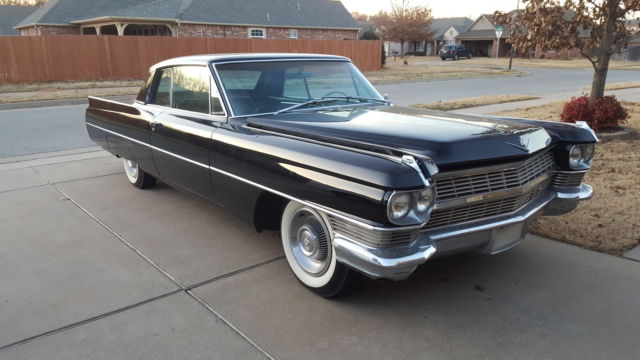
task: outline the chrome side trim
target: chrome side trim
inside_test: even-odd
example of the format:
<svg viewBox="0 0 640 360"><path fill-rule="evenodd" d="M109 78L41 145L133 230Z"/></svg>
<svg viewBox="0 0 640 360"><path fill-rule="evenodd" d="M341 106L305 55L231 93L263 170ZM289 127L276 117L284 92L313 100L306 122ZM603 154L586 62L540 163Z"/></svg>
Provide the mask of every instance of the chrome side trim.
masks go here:
<svg viewBox="0 0 640 360"><path fill-rule="evenodd" d="M417 172L426 187L431 187L432 185L429 181L425 176L419 166L414 157L410 155L403 155L402 158L402 163L403 163L409 166Z"/></svg>
<svg viewBox="0 0 640 360"><path fill-rule="evenodd" d="M136 143L150 148L190 163L219 173L283 197L290 200L296 201L302 204L310 207L314 209L339 218L368 230L385 232L392 231L419 229L420 225L387 228L371 225L360 220L349 217L336 210L317 204L306 201L254 182L223 170L193 160L132 138L94 124L86 122L87 125Z"/></svg>
<svg viewBox="0 0 640 360"><path fill-rule="evenodd" d="M362 149L350 147L344 145L329 143L294 135L282 133L275 131L244 125L246 127L252 130L269 134L288 138L312 143L336 148L364 154L381 158L399 163L404 164L401 158L396 156L384 154Z"/></svg>

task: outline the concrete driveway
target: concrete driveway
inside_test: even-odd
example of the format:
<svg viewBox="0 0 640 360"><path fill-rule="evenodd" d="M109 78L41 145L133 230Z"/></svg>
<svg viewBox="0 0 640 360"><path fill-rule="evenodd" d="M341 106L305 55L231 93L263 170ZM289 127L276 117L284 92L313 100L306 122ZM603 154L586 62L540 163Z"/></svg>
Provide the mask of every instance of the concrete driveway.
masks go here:
<svg viewBox="0 0 640 360"><path fill-rule="evenodd" d="M252 359L257 358L312 359L640 359L640 263L532 236L512 251L491 257L468 255L430 261L406 281L395 283L363 279L354 293L336 300L321 299L297 284L284 261L278 237L271 233L257 234L219 208L163 185L142 192L127 184L119 160L101 151L0 164L0 359Z"/></svg>

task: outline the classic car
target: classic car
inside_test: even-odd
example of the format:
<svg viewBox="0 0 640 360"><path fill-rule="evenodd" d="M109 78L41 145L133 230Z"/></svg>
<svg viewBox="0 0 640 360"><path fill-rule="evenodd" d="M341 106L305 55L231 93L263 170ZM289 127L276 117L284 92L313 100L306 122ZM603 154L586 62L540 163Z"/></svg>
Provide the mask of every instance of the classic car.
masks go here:
<svg viewBox="0 0 640 360"><path fill-rule="evenodd" d="M597 138L587 125L454 114L391 106L346 57L308 54L231 54L194 56L171 59L153 66L133 105L92 97L86 112L87 131L94 142L123 160L127 180L140 189L151 187L159 180L209 200L242 218L257 230L279 230L286 259L298 281L321 296L332 297L345 288L355 271L372 278L402 280L430 258L465 252L493 254L512 248L524 239L529 221L539 215L558 215L571 211L579 201L592 196L592 188L582 182L590 167Z"/></svg>

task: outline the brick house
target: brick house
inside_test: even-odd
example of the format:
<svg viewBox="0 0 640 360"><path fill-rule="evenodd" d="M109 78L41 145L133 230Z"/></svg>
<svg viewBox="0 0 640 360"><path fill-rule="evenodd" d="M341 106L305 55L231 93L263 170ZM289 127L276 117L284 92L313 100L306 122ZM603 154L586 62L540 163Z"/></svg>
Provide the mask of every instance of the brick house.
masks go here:
<svg viewBox="0 0 640 360"><path fill-rule="evenodd" d="M452 17L450 18L437 18L433 19L430 28L431 30L435 31L434 35L429 39L425 39L420 41L409 41L404 44L404 49L400 50L400 43L396 42L385 42L385 48L389 54L406 54L408 53L420 55L436 55L442 46L449 44L457 44L456 38L460 33L465 31L474 21L466 17Z"/></svg>
<svg viewBox="0 0 640 360"><path fill-rule="evenodd" d="M56 35L63 34L90 35L204 37L259 38L277 39L356 40L359 26L339 0L138 0L51 0L14 27L24 36Z"/></svg>
<svg viewBox="0 0 640 360"><path fill-rule="evenodd" d="M474 56L481 56L496 57L496 51L499 51L499 56L506 56L512 47L505 41L508 35L508 31L504 31L499 41L496 36L496 27L498 26L495 22L491 14L483 14L476 19L467 30L457 36L457 40L471 49Z"/></svg>

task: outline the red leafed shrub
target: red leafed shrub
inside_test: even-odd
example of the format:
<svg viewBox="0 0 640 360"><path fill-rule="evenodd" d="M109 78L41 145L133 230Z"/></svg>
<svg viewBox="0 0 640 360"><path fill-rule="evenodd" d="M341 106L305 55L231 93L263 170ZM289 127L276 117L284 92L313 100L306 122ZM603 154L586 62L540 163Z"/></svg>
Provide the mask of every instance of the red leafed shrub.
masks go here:
<svg viewBox="0 0 640 360"><path fill-rule="evenodd" d="M589 105L589 96L583 96L579 97L574 97L565 104L561 117L561 121L574 123L577 121L586 121L590 127L596 131L617 128L621 123L625 123L629 116L627 111L623 108L620 102L613 96L606 96L596 99L592 105Z"/></svg>

